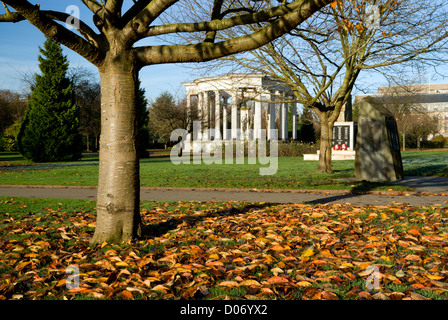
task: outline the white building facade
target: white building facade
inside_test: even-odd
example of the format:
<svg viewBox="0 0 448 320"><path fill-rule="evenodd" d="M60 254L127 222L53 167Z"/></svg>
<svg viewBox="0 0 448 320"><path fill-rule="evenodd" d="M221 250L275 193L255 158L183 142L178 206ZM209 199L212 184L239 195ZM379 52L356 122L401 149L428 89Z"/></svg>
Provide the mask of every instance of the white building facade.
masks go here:
<svg viewBox="0 0 448 320"><path fill-rule="evenodd" d="M406 97L410 95L414 96L413 100L416 105L418 105L431 115L436 115L440 120L440 129L439 134L448 137L448 84L444 83L439 84L423 84L406 86L403 88L391 86L392 87L378 87L378 94L374 95L369 95L384 101L391 97L401 97L400 91L404 91L402 97ZM360 95L355 98L357 102L367 95Z"/></svg>
<svg viewBox="0 0 448 320"><path fill-rule="evenodd" d="M297 140L297 106L292 92L288 86L264 74L253 74L231 73L223 76L201 78L187 83L182 83L186 89L187 108L191 116L195 111L201 124L200 139L204 141L213 140L242 140L271 139L271 130L278 129L278 139L288 140L288 115L289 107L292 106L292 139ZM266 131L267 137L263 136Z"/></svg>

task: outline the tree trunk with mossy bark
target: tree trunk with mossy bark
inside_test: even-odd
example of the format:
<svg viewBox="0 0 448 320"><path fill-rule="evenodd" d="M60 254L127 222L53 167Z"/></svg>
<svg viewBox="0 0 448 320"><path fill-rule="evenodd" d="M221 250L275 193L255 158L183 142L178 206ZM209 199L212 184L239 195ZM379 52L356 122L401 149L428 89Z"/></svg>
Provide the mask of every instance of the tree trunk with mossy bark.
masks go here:
<svg viewBox="0 0 448 320"><path fill-rule="evenodd" d="M331 165L332 147L332 136L333 132L334 122L332 123L325 122L321 120L320 151L318 166L318 172L325 173L332 173Z"/></svg>
<svg viewBox="0 0 448 320"><path fill-rule="evenodd" d="M320 139L320 154L318 164L318 172L325 173L332 173L331 161L332 151L332 145L333 131L335 120L332 112L328 112L327 110L323 112L317 110L316 112L319 116L321 128Z"/></svg>
<svg viewBox="0 0 448 320"><path fill-rule="evenodd" d="M110 59L115 61L107 63L100 70L102 100L101 105L101 127L97 208L97 224L92 243L110 242L122 242L141 235L141 220L139 210L139 165L137 112L136 107L136 85L138 81L138 71L128 55L124 55L124 59Z"/></svg>

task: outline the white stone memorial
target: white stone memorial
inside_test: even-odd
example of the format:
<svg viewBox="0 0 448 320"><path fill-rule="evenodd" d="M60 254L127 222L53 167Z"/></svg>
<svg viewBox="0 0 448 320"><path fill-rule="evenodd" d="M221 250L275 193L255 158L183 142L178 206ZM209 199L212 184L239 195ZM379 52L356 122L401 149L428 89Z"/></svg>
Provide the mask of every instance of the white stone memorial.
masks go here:
<svg viewBox="0 0 448 320"><path fill-rule="evenodd" d="M216 140L245 140L270 139L270 130L276 129L276 118L279 118L278 139L288 140L288 104L293 103L293 122L292 139L297 139L297 107L292 92L288 86L264 74L251 74L231 73L224 76L208 77L197 79L192 82L182 83L186 88L187 108L191 114L192 107L196 106L201 124L201 132L199 138L205 148L205 141L212 143ZM267 127L263 127L263 113L267 113ZM262 137L262 129L266 130L267 137Z"/></svg>
<svg viewBox="0 0 448 320"><path fill-rule="evenodd" d="M351 99L349 99L346 105L342 109L338 118L338 121L334 123L333 131L332 144L332 160L355 160L356 148L357 123L352 121L352 112ZM316 154L304 154L304 160L309 161L319 161L319 150Z"/></svg>

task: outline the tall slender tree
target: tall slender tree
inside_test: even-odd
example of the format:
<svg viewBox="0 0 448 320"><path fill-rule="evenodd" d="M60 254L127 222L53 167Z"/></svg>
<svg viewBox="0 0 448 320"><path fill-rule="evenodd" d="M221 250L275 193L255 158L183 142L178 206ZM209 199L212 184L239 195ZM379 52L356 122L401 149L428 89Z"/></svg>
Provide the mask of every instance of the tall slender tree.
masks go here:
<svg viewBox="0 0 448 320"><path fill-rule="evenodd" d="M257 6L261 1L253 1L249 7L238 6L238 1L214 0L205 0L200 4L211 7L207 18L183 23L163 22L162 18L168 12L179 15L183 13L178 5L190 1L170 0L78 0L92 12L94 26L79 18L60 11L49 10L25 0L2 0L6 12L0 16L0 22L17 22L26 19L46 35L76 52L96 66L100 72L102 109L101 116L100 159L97 204L97 223L92 243L119 242L138 236L141 232L141 219L139 209L139 160L137 148L137 127L136 88L139 70L145 66L167 63L201 62L257 48L290 31L333 0L297 0L290 3L270 4L261 9ZM255 24L266 22L264 27L248 35L239 36L223 41L218 41L215 36L222 30L248 24ZM166 42L162 45L156 44L154 37L175 35L187 33L198 33L204 35L201 40L190 44L173 45Z"/></svg>
<svg viewBox="0 0 448 320"><path fill-rule="evenodd" d="M82 149L82 140L78 130L79 122L79 106L75 102L71 84L66 74L69 64L67 58L63 55L61 45L47 37L43 48L40 48L39 65L41 74L35 74L35 84L31 88L31 94L22 124L20 128L17 140L19 150L25 158L38 162L72 160L80 160Z"/></svg>

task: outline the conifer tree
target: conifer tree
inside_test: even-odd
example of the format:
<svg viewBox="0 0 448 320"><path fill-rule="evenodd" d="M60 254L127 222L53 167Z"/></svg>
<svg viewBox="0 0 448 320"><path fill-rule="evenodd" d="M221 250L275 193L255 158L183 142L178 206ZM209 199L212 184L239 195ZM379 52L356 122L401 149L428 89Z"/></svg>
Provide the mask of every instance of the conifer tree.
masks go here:
<svg viewBox="0 0 448 320"><path fill-rule="evenodd" d="M35 84L30 88L32 92L17 139L19 150L25 158L37 162L60 161L76 160L80 159L82 150L82 138L78 131L79 123L79 107L75 103L72 86L66 74L69 64L67 58L63 55L61 46L48 37L44 44L44 49L40 48L39 67L41 74L35 74Z"/></svg>
<svg viewBox="0 0 448 320"><path fill-rule="evenodd" d="M150 137L148 125L149 117L148 102L145 96L146 90L141 87L141 82L139 79L137 88L138 90L136 96L137 101L136 103L138 111L138 146L139 154L140 158L146 158L150 156L147 150L149 147Z"/></svg>

